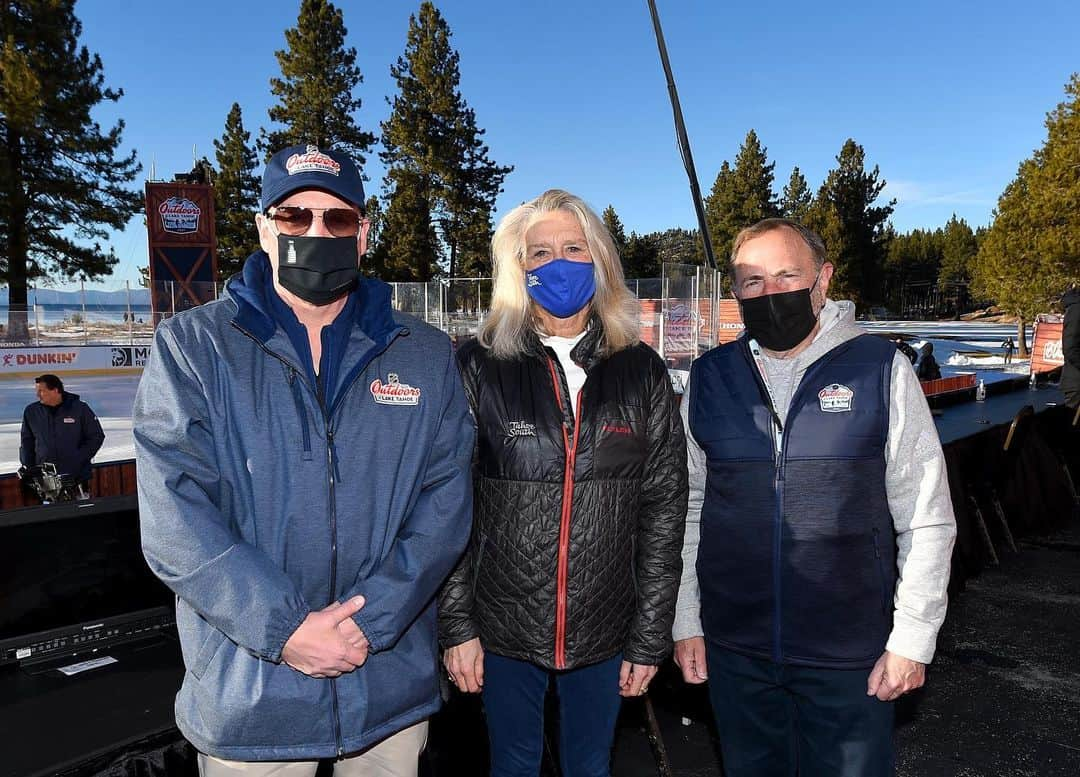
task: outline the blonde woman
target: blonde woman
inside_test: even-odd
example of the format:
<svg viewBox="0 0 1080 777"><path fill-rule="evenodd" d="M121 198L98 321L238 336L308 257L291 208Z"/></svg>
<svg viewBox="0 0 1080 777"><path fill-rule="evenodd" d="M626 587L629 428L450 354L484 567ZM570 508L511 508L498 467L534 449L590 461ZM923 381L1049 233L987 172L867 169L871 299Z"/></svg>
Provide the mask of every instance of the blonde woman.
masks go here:
<svg viewBox="0 0 1080 777"><path fill-rule="evenodd" d="M492 309L477 340L464 345L457 356L478 432L474 466L476 502L471 543L440 597L440 636L449 677L462 692L482 692L490 738L493 777L538 774L541 759L544 693L553 676L560 700L560 754L565 777L607 777L620 697L642 695L671 647L670 634L681 567L680 553L687 498L685 439L669 379L659 355L638 341L638 301L626 288L617 252L601 220L581 199L561 190L551 190L507 213L493 236L494 286Z"/></svg>

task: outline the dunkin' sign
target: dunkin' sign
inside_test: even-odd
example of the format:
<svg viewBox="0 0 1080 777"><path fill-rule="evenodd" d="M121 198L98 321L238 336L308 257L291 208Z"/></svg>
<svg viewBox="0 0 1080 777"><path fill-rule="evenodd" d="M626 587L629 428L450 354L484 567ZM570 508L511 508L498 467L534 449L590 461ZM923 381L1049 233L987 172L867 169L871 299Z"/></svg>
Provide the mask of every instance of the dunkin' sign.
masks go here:
<svg viewBox="0 0 1080 777"><path fill-rule="evenodd" d="M0 363L4 369L14 369L31 366L43 366L54 367L74 364L78 357L78 351L51 351L11 350L3 353Z"/></svg>
<svg viewBox="0 0 1080 777"><path fill-rule="evenodd" d="M198 231L198 223L201 210L197 204L188 198L174 196L161 203L158 209L162 222L163 230L175 234L190 234Z"/></svg>

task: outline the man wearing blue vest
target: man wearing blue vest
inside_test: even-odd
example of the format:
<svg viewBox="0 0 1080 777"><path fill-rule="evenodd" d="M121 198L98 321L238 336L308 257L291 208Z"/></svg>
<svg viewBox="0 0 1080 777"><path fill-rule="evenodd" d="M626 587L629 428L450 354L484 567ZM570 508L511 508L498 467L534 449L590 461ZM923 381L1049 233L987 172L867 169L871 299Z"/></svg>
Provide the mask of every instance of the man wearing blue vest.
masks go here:
<svg viewBox="0 0 1080 777"><path fill-rule="evenodd" d="M682 408L689 450L690 502L684 549L684 570L674 628L676 659L688 683L708 682L727 776L869 777L893 774L893 700L923 684L944 616L955 526L942 451L929 409L909 360L887 340L863 333L855 324L853 303L826 299L833 268L825 259L825 245L813 231L787 219L767 219L739 233L732 252L732 278L747 330L736 341L712 350L694 363Z"/></svg>

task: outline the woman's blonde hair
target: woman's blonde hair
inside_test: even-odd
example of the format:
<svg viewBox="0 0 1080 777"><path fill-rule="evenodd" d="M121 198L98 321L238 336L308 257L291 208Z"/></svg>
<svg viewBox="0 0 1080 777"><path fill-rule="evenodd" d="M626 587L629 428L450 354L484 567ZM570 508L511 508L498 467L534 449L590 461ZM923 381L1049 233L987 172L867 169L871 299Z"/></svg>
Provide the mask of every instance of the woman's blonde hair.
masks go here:
<svg viewBox="0 0 1080 777"><path fill-rule="evenodd" d="M596 292L590 304L594 316L600 320L603 330L600 352L605 356L639 342L640 308L638 300L626 286L619 256L609 233L603 222L582 199L563 190L551 189L536 198L513 209L500 222L492 238L492 255L494 271L493 288L490 313L480 329L478 340L499 358L513 358L524 352L529 333L538 329L538 320L526 288L524 265L526 256L525 236L528 229L547 214L559 210L573 214L582 228L593 261Z"/></svg>

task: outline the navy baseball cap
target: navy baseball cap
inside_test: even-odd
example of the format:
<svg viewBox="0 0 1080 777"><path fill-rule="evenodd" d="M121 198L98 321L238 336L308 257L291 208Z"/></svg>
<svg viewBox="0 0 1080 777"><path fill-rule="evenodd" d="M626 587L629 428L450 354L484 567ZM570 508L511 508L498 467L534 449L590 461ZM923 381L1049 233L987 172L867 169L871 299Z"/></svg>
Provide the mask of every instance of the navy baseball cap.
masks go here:
<svg viewBox="0 0 1080 777"><path fill-rule="evenodd" d="M333 150L320 150L316 145L297 145L289 147L274 154L267 164L263 174L261 194L261 207L264 212L293 192L303 189L320 189L331 193L364 209L365 197L361 174L354 161L343 153Z"/></svg>

